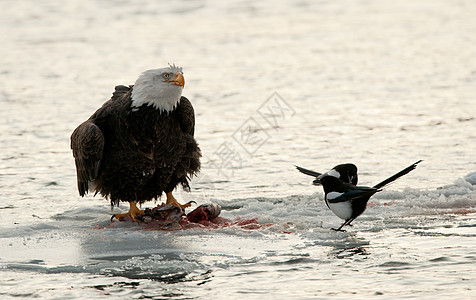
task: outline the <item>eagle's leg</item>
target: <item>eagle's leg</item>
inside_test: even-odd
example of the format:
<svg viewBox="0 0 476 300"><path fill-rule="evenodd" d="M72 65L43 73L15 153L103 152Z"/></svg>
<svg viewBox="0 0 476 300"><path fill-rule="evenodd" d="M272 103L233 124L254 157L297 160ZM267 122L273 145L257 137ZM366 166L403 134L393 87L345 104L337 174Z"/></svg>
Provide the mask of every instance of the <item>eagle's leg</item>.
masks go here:
<svg viewBox="0 0 476 300"><path fill-rule="evenodd" d="M197 203L194 201L190 201L184 204L180 204L174 197L172 194L172 192L167 192L166 194L167 200L166 198L166 203L167 205L171 205L179 207L183 210L185 208L190 207L192 203Z"/></svg>
<svg viewBox="0 0 476 300"><path fill-rule="evenodd" d="M135 218L135 216L139 215L144 213L144 210L140 210L133 201L130 201L129 204L130 204L130 208L128 212L126 213L119 214L115 214L111 217L111 221L115 218L119 220L124 218L129 217L134 221L136 221Z"/></svg>

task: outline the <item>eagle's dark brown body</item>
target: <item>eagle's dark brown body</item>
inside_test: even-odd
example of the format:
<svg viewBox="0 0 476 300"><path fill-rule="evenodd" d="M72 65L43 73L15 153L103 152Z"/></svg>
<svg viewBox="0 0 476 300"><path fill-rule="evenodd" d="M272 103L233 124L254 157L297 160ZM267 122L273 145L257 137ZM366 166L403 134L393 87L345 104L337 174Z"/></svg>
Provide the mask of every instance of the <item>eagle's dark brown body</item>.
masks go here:
<svg viewBox="0 0 476 300"><path fill-rule="evenodd" d="M109 199L112 204L117 204L121 201L132 201L140 203L158 198L164 192L170 192L180 183L185 189L189 189L188 179L200 170L200 150L194 136L194 128L195 124L193 107L187 98L181 97L176 109L169 112L161 112L152 106L143 105L138 108L131 108L131 95L133 87L117 86L112 97L86 121L76 128L71 137L71 147L75 158L79 193L83 197L89 189Z"/></svg>

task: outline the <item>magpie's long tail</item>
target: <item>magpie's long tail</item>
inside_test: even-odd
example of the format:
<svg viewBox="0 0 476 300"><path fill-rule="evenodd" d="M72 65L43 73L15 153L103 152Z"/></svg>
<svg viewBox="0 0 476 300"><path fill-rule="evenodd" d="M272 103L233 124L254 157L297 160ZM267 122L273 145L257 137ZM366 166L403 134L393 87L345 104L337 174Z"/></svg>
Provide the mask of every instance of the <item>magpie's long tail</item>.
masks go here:
<svg viewBox="0 0 476 300"><path fill-rule="evenodd" d="M302 173L310 176L317 177L323 174L320 174L322 173L317 172L307 169L297 166L294 166Z"/></svg>
<svg viewBox="0 0 476 300"><path fill-rule="evenodd" d="M407 174L416 168L417 164L418 164L423 160L419 160L413 164L397 173L379 183L373 186L373 187L378 189L383 187L388 184L394 181L400 177Z"/></svg>

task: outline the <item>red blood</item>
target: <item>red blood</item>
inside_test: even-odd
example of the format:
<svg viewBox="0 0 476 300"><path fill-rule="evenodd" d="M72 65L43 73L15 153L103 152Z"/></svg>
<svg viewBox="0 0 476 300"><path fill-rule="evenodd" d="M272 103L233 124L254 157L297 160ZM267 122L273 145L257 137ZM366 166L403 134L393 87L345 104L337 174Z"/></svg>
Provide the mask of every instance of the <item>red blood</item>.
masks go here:
<svg viewBox="0 0 476 300"><path fill-rule="evenodd" d="M187 213L187 217L188 221L196 223L198 223L201 221L208 221L210 218L210 212L208 208L203 206L200 206L188 214Z"/></svg>

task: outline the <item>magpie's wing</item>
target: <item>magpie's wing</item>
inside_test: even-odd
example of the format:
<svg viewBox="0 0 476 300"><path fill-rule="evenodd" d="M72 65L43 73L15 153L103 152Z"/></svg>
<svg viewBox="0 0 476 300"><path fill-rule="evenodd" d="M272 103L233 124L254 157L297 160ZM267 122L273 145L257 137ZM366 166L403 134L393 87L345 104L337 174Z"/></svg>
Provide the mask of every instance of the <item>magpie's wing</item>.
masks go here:
<svg viewBox="0 0 476 300"><path fill-rule="evenodd" d="M417 164L418 164L423 160L420 160L418 161L406 168L395 174L381 182L375 185L374 184L374 188L378 189L383 187L388 184L394 181L400 177L407 174L416 168Z"/></svg>
<svg viewBox="0 0 476 300"><path fill-rule="evenodd" d="M323 174L321 173L307 169L297 166L295 166L297 169L298 170L302 173L310 176L317 177Z"/></svg>
<svg viewBox="0 0 476 300"><path fill-rule="evenodd" d="M345 192L338 196L331 199L327 198L328 203L336 203L349 201L358 199L366 197L368 198L380 190L376 188L366 187L362 187L356 186L358 187L352 187Z"/></svg>

